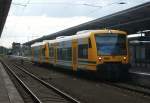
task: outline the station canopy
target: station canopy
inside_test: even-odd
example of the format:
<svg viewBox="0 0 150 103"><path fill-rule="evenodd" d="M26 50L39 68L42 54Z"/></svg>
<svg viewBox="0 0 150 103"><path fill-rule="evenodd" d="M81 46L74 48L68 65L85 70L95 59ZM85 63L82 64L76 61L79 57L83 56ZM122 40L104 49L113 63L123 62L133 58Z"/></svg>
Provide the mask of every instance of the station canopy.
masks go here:
<svg viewBox="0 0 150 103"><path fill-rule="evenodd" d="M12 0L0 0L0 38L4 27L4 26L8 13L11 3Z"/></svg>
<svg viewBox="0 0 150 103"><path fill-rule="evenodd" d="M24 45L30 45L36 42L40 42L44 40L54 39L55 38L59 36L66 36L75 34L78 31L92 29L104 29L102 28L115 29L124 30L128 32L128 34L133 34L139 31L147 30L150 29L150 2L149 2L142 4L119 12L106 16L105 16L101 18L95 19L97 20L90 21L86 23L81 24L77 26L72 27L58 32L45 36L42 37L28 42L24 43Z"/></svg>

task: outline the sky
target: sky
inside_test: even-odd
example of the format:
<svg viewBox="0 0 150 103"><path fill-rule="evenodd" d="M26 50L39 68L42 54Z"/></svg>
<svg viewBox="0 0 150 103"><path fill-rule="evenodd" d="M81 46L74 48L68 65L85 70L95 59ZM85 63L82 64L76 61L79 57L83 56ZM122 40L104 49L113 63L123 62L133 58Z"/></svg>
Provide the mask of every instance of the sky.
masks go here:
<svg viewBox="0 0 150 103"><path fill-rule="evenodd" d="M95 19L126 9L147 2L149 2L150 0L12 0L11 8L10 9L0 40L0 46L4 46L9 48L11 47L11 43L14 42L24 43L31 40L50 34L78 25ZM124 3L125 4L120 4L120 3Z"/></svg>

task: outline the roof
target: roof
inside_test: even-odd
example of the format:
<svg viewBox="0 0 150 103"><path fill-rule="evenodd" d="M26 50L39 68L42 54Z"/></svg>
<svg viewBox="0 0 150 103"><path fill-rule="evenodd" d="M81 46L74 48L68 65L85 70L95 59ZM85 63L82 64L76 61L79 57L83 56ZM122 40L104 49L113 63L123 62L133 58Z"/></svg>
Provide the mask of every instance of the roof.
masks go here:
<svg viewBox="0 0 150 103"><path fill-rule="evenodd" d="M37 42L31 45L31 47L33 47L40 46L44 44L43 42Z"/></svg>
<svg viewBox="0 0 150 103"><path fill-rule="evenodd" d="M136 32L149 29L150 27L150 12L149 14L150 8L150 2L148 2L141 5L139 5L135 7L130 8L126 10L122 11L106 16L97 19L86 23L84 23L80 25L69 28L55 33L45 36L42 37L25 43L26 45L30 45L35 42L40 41L42 41L48 39L53 39L59 36L66 36L75 34L77 31L93 29L109 28L114 29L118 29L127 31L130 34L136 33Z"/></svg>
<svg viewBox="0 0 150 103"><path fill-rule="evenodd" d="M126 35L126 32L117 30L104 29L102 30L84 30L76 33L75 35L69 36L59 37L61 38L57 37L56 39L50 40L44 40L43 42L47 43L45 42L50 43L56 43L64 41L75 40L73 39L87 38L92 34L90 33L103 33L101 34L106 33L110 33L108 32L114 33L118 33Z"/></svg>
<svg viewBox="0 0 150 103"><path fill-rule="evenodd" d="M11 3L12 0L0 0L0 36L1 38L1 34L3 30L4 26L8 13Z"/></svg>

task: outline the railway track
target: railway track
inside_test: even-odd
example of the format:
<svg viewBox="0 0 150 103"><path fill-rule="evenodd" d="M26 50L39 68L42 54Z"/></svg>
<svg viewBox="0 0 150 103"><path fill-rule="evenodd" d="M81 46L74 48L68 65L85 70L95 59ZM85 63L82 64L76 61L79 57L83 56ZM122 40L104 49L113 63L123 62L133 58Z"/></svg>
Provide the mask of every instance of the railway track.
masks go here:
<svg viewBox="0 0 150 103"><path fill-rule="evenodd" d="M133 92L134 92L145 95L150 96L150 88L149 88L142 86L133 84L131 81L128 81L124 83L125 82L115 82L117 83L113 82L104 81L103 83L107 85L122 89L127 90ZM15 64L19 65L21 64L17 63ZM23 66L22 67L25 69Z"/></svg>
<svg viewBox="0 0 150 103"><path fill-rule="evenodd" d="M118 88L126 90L133 92L139 93L145 95L150 96L150 88L149 88L142 86L133 84L131 81L127 82L123 83L125 82L118 82L114 83L116 82L112 82L104 81L106 82L102 82L105 83L107 85L108 85ZM19 65L19 64L18 63L18 65Z"/></svg>
<svg viewBox="0 0 150 103"><path fill-rule="evenodd" d="M108 85L111 89L112 87L120 89L121 91L124 90L122 91L127 91L127 94L129 90L129 93L137 94L141 94L140 95L145 97L145 96L149 97L150 95L150 88L145 87L137 85L132 84L130 80L130 82L114 82L116 83L112 82L105 82L101 81L99 82L105 84L103 85L107 87ZM21 63L17 61L18 62L14 62L14 64L21 66L23 66L21 67L25 69L27 68L31 68L29 69L27 69L30 73L31 72L33 72L33 74L37 75L36 74L36 72L34 73L32 70L31 71L29 70L32 69L34 66L32 68L32 65L29 66L27 62L27 65L26 63L23 65L19 64ZM37 76L40 77L38 74ZM97 79L96 82L98 82Z"/></svg>
<svg viewBox="0 0 150 103"><path fill-rule="evenodd" d="M23 87L31 96L34 102L37 103L79 103L81 102L77 100L69 95L65 93L48 83L39 78L31 73L27 71L22 67L15 64L9 63L6 64L3 60L2 62L5 68L6 69L11 73Z"/></svg>

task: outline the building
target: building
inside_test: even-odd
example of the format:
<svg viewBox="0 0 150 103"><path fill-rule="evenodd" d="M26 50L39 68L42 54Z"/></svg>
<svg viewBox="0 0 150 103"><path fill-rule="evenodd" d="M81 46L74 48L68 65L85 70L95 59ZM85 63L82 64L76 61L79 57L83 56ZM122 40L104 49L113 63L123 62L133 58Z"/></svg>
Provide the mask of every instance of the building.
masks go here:
<svg viewBox="0 0 150 103"><path fill-rule="evenodd" d="M17 56L21 55L21 45L22 44L13 42L12 45L12 53L13 55L17 55Z"/></svg>
<svg viewBox="0 0 150 103"><path fill-rule="evenodd" d="M8 49L2 46L0 46L0 55L4 55L8 54Z"/></svg>

